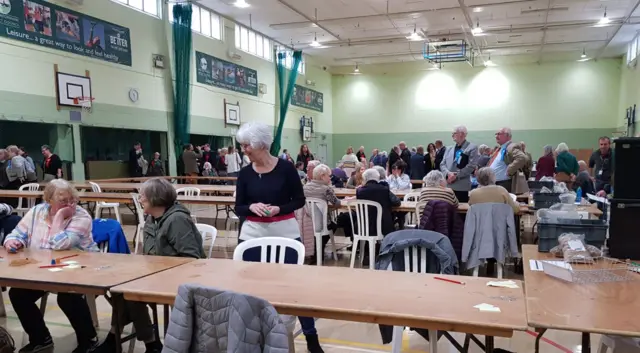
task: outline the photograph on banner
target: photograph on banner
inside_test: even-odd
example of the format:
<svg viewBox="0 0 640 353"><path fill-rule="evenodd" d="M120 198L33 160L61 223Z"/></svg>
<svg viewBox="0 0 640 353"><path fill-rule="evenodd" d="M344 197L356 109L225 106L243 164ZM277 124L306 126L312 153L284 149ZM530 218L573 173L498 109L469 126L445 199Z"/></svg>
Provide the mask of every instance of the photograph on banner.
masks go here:
<svg viewBox="0 0 640 353"><path fill-rule="evenodd" d="M41 0L0 0L0 35L12 39L105 61L130 66L132 65L130 33L128 28L105 21Z"/></svg>
<svg viewBox="0 0 640 353"><path fill-rule="evenodd" d="M323 93L295 84L293 94L291 98L291 104L297 106L321 112L323 112Z"/></svg>
<svg viewBox="0 0 640 353"><path fill-rule="evenodd" d="M257 71L249 68L220 59L201 52L196 51L197 82L233 91L258 96L258 84Z"/></svg>

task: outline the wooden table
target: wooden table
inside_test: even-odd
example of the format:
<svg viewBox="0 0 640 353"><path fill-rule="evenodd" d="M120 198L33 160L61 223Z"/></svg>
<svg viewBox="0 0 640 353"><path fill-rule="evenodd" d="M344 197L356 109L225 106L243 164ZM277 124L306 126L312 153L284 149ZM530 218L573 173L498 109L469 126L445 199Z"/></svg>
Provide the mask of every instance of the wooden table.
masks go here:
<svg viewBox="0 0 640 353"><path fill-rule="evenodd" d="M554 258L550 253L538 253L536 245L524 245L523 249L525 289L528 325L540 332L536 340L536 353L539 347L539 340L547 329L552 329L582 332L582 352L590 353L590 333L639 337L640 332L640 274L636 275L638 280L626 282L615 282L588 284L573 284L547 275L541 271L530 271L529 259L543 260Z"/></svg>
<svg viewBox="0 0 640 353"><path fill-rule="evenodd" d="M333 188L334 191L337 197L340 198L356 196L356 189L340 188ZM414 190L391 190L398 198L402 199L408 194L412 192L416 192L418 193L421 191L418 189Z"/></svg>
<svg viewBox="0 0 640 353"><path fill-rule="evenodd" d="M197 187L203 193L213 193L228 194L232 195L237 188L233 185L220 185L198 184L171 184L177 189L188 187ZM137 192L142 184L140 183L112 182L114 183L100 182L98 184L103 192L108 191L114 191ZM73 185L78 189L91 190L91 185L86 182L73 182Z"/></svg>
<svg viewBox="0 0 640 353"><path fill-rule="evenodd" d="M249 294L267 300L282 314L433 329L503 337L511 337L514 331L527 329L522 282L516 281L521 288L513 289L487 287L488 278L444 276L467 282L464 286L434 279L433 275L425 274L332 267L323 267L245 262L221 259L200 260L112 288L111 292L123 294L125 299L158 304L173 304L180 284L191 283ZM472 306L486 302L499 307L502 313L482 312Z"/></svg>

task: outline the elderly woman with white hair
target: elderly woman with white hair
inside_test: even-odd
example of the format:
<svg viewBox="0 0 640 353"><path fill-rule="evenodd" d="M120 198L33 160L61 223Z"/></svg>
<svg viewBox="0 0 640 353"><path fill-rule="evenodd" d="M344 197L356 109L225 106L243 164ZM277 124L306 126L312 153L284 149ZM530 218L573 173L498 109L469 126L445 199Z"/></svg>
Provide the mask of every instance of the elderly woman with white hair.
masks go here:
<svg viewBox="0 0 640 353"><path fill-rule="evenodd" d="M569 149L566 143L560 143L556 149L557 156L556 159L556 180L559 182L565 182L570 190L574 181L579 171L579 167L578 162L575 156L569 152Z"/></svg>
<svg viewBox="0 0 640 353"><path fill-rule="evenodd" d="M553 177L555 173L555 164L554 151L552 145L545 145L543 151L543 155L538 160L536 166L536 175L535 177L537 181L544 177Z"/></svg>
<svg viewBox="0 0 640 353"><path fill-rule="evenodd" d="M304 185L303 190L306 198L313 198L322 200L331 206L340 206L341 202L337 197L334 190L331 186L331 179L332 171L326 164L319 164L314 167L312 179ZM297 217L302 229L302 235L306 250L305 254L310 255L315 255L315 240L314 229L310 227L312 221L311 218L310 210L305 207L303 212L297 211ZM322 237L322 248L323 250L330 238L328 234ZM316 220L323 220L320 210L316 208L314 211ZM317 224L315 231L318 232L322 231L322 224ZM331 222L327 219L328 224L331 225Z"/></svg>
<svg viewBox="0 0 640 353"><path fill-rule="evenodd" d="M236 135L236 139L252 163L249 167L242 169L239 173L237 181L235 210L237 215L246 219L240 230L239 243L250 239L270 237L282 237L302 241L298 223L295 218L294 212L305 205L305 197L298 173L293 164L285 160L272 156L269 151L273 141L273 128L265 124L256 122L250 122L242 125ZM308 350L313 353L324 352L320 346L316 329L314 319L309 317L299 317L303 332L307 341ZM246 250L242 259L246 261L260 262L261 258L260 247ZM297 255L290 249L285 249L285 263L297 263Z"/></svg>
<svg viewBox="0 0 640 353"><path fill-rule="evenodd" d="M510 205L515 213L520 212L520 207L505 188L496 184L496 177L494 171L489 167L484 167L477 171L476 176L479 186L478 188L471 191L469 197L469 205L484 203L502 203Z"/></svg>
<svg viewBox="0 0 640 353"><path fill-rule="evenodd" d="M420 193L418 201L422 203L437 200L446 202L456 207L460 204L452 189L446 187L447 184L443 174L437 170L433 170L427 174L423 180L425 184Z"/></svg>
<svg viewBox="0 0 640 353"><path fill-rule="evenodd" d="M92 219L86 210L77 205L79 199L77 190L65 180L57 179L52 181L45 187L43 198L44 202L30 209L11 233L5 237L4 246L9 252L26 248L45 249L57 251L76 249L88 251L97 251L98 249L92 237ZM36 352L53 351L53 341L42 314L35 302L44 296L45 292L41 290L18 288L14 287L9 290L10 301L26 334L29 338L29 343L19 352ZM86 300L82 294L58 292L57 297L58 305L69 320L76 334L78 346L73 352L89 352L97 343L97 336Z"/></svg>
<svg viewBox="0 0 640 353"><path fill-rule="evenodd" d="M364 185L356 191L356 198L359 199L373 201L379 203L382 207L382 234L386 235L394 230L392 208L395 207L400 206L401 200L391 191L387 185L380 183L380 173L375 169L371 168L366 170L363 174L363 179ZM376 218L374 214L369 214L369 228L370 234L377 234Z"/></svg>

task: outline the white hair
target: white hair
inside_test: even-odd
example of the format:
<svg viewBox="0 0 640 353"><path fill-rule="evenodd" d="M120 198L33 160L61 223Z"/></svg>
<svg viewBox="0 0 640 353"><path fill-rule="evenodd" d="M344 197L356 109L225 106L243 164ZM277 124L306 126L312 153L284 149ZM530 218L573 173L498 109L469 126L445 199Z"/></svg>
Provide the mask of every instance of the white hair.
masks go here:
<svg viewBox="0 0 640 353"><path fill-rule="evenodd" d="M438 187L445 183L445 179L443 175L440 171L436 170L431 170L424 178L425 186L428 187Z"/></svg>
<svg viewBox="0 0 640 353"><path fill-rule="evenodd" d="M496 181L496 177L494 171L489 167L483 167L476 172L476 178L478 182L479 185L482 186L494 185Z"/></svg>
<svg viewBox="0 0 640 353"><path fill-rule="evenodd" d="M454 132L457 133L461 133L466 136L467 134L467 130L466 126L462 125L459 125L454 127Z"/></svg>
<svg viewBox="0 0 640 353"><path fill-rule="evenodd" d="M323 164L319 164L313 168L313 180L321 180L322 176L327 175L331 176L332 172L331 170L327 165Z"/></svg>
<svg viewBox="0 0 640 353"><path fill-rule="evenodd" d="M382 151L381 154L383 156L387 156L387 151Z"/></svg>
<svg viewBox="0 0 640 353"><path fill-rule="evenodd" d="M371 168L366 170L365 170L362 175L363 181L365 183L372 180L378 182L380 179L380 174L377 169Z"/></svg>
<svg viewBox="0 0 640 353"><path fill-rule="evenodd" d="M511 128L505 127L504 126L501 130L501 132L502 132L506 135L510 137L512 137L512 132Z"/></svg>
<svg viewBox="0 0 640 353"><path fill-rule="evenodd" d="M490 148L485 144L481 144L478 148L478 152L481 154L488 149Z"/></svg>
<svg viewBox="0 0 640 353"><path fill-rule="evenodd" d="M557 145L556 152L560 153L563 152L569 151L569 148L566 143L563 142Z"/></svg>
<svg viewBox="0 0 640 353"><path fill-rule="evenodd" d="M238 143L248 145L255 149L269 150L273 141L273 128L261 122L249 122L242 125L239 129L236 135L236 139Z"/></svg>
<svg viewBox="0 0 640 353"><path fill-rule="evenodd" d="M588 168L588 167L587 163L583 160L579 160L581 161L578 161L579 166L584 168L584 169Z"/></svg>
<svg viewBox="0 0 640 353"><path fill-rule="evenodd" d="M312 160L307 163L307 169L309 169L309 167L314 167L314 168L320 165L321 165L321 161L317 160ZM314 177L315 179L315 176Z"/></svg>
<svg viewBox="0 0 640 353"><path fill-rule="evenodd" d="M380 180L385 179L386 179L386 171L384 167L380 166L374 166L373 169L377 170L380 176Z"/></svg>

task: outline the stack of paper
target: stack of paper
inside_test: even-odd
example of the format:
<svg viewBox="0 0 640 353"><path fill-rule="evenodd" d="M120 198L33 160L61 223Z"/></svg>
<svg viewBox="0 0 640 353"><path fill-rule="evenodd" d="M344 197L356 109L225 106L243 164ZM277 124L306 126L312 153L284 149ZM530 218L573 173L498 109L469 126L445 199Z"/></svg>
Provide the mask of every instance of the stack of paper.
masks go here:
<svg viewBox="0 0 640 353"><path fill-rule="evenodd" d="M519 286L514 281L510 280L507 280L503 281L491 281L487 283L487 286L495 287L510 288L519 288Z"/></svg>
<svg viewBox="0 0 640 353"><path fill-rule="evenodd" d="M475 306L473 307L479 309L480 311L497 312L501 312L499 308L490 304L483 303Z"/></svg>

